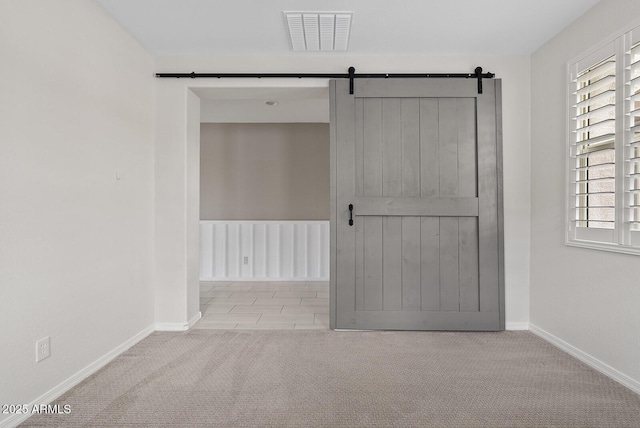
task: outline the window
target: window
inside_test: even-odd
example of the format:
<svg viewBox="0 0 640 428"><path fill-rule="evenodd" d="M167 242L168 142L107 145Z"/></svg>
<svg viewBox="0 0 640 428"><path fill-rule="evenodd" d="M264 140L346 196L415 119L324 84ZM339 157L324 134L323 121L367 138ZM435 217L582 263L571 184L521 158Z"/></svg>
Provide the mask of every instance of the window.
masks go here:
<svg viewBox="0 0 640 428"><path fill-rule="evenodd" d="M567 209L567 244L614 251L640 254L640 26L583 55L569 64L569 79L568 104L569 108L568 137L569 141Z"/></svg>

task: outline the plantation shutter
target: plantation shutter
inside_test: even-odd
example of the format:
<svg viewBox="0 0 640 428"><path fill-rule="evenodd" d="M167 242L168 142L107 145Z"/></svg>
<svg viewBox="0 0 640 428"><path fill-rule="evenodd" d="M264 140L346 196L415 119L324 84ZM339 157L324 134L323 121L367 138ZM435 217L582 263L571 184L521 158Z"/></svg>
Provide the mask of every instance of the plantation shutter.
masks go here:
<svg viewBox="0 0 640 428"><path fill-rule="evenodd" d="M627 86L628 94L626 94L625 115L628 119L625 129L625 151L628 155L625 163L627 167L625 175L625 216L629 230L629 244L636 246L640 245L640 40L631 40L631 47L626 53L628 64L628 73ZM630 37L640 39L640 35L636 29Z"/></svg>
<svg viewBox="0 0 640 428"><path fill-rule="evenodd" d="M614 236L612 231L615 227L616 205L616 152L615 148L616 130L616 61L613 46L609 46L596 54L576 64L573 76L572 138L570 168L570 199L573 203L570 219L577 235L589 234L588 239L609 242L613 242ZM609 231L600 231L589 232L585 229L608 229Z"/></svg>
<svg viewBox="0 0 640 428"><path fill-rule="evenodd" d="M640 254L640 26L624 33L607 44L589 52L569 63L568 96L568 139L567 244L611 251Z"/></svg>

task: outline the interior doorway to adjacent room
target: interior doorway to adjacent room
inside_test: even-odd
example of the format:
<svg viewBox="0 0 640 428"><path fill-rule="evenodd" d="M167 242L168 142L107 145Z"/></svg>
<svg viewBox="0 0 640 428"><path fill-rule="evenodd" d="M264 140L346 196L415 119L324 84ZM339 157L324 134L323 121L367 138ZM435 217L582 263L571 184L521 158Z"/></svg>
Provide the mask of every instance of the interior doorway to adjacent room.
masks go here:
<svg viewBox="0 0 640 428"><path fill-rule="evenodd" d="M203 317L194 328L225 329L328 329L329 322L329 105L327 88L278 88L246 89L230 91L221 88L194 90L201 99L200 196L200 309Z"/></svg>

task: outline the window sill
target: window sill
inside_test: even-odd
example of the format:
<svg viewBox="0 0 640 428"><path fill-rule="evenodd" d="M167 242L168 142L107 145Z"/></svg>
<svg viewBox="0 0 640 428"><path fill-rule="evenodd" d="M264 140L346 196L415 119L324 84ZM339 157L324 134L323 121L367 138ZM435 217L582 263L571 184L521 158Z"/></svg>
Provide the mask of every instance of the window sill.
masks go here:
<svg viewBox="0 0 640 428"><path fill-rule="evenodd" d="M565 244L568 246L575 247L604 251L626 254L633 255L640 255L640 247L627 246L616 244L591 241L579 240L566 240Z"/></svg>

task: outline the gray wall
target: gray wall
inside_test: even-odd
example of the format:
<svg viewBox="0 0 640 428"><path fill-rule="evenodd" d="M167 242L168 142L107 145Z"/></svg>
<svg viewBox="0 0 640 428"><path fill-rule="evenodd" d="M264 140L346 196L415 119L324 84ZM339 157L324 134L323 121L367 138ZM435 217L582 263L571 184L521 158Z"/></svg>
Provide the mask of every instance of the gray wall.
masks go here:
<svg viewBox="0 0 640 428"><path fill-rule="evenodd" d="M229 124L202 123L201 127L200 188L200 219L205 220L329 220L329 125L325 123Z"/></svg>

